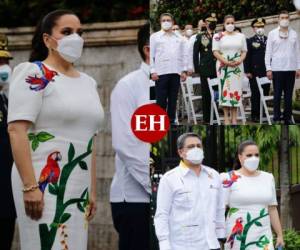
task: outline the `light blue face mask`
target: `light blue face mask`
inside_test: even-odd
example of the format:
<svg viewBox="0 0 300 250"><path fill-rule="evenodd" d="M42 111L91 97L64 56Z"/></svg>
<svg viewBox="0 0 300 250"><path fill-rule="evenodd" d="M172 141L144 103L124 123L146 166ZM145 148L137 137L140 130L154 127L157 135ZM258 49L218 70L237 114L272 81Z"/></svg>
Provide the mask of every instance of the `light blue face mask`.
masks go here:
<svg viewBox="0 0 300 250"><path fill-rule="evenodd" d="M11 75L11 69L9 65L5 64L5 65L0 66L0 86L4 86L8 84L9 84L10 79Z"/></svg>

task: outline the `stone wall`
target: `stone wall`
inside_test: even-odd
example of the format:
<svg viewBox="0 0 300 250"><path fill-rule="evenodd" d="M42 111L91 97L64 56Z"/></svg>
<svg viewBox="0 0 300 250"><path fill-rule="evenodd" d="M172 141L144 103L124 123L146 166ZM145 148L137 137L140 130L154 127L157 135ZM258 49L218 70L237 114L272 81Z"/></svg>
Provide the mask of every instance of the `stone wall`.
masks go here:
<svg viewBox="0 0 300 250"><path fill-rule="evenodd" d="M114 153L111 146L111 131L109 107L110 107L110 93L118 80L129 72L138 68L141 61L139 54L137 50L136 41L137 30L145 21L141 20L139 21L132 21L112 23L103 23L84 25L85 32L84 37L86 42L84 51L81 59L76 63L78 69L90 75L95 78L98 84L98 89L102 104L105 111L105 121L103 129L99 134L96 141L97 153L97 173L98 179L97 183L98 195L98 210L96 216L89 226L89 250L116 250L118 238L112 224L109 200L109 193L110 185L114 172ZM10 65L14 66L21 62L27 61L29 56L30 42L34 28L0 29L0 32L7 33L10 41L10 50L14 58ZM14 242L13 250L20 249L17 233Z"/></svg>

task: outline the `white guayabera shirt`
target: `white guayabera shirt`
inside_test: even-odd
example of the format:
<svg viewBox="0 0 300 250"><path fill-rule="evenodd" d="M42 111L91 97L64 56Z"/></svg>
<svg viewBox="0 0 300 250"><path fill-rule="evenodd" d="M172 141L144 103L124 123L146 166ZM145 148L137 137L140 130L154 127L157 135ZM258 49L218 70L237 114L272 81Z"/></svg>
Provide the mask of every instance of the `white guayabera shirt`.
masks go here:
<svg viewBox="0 0 300 250"><path fill-rule="evenodd" d="M159 240L160 250L207 250L220 248L218 238L225 238L225 208L221 180L218 172L213 169L203 165L199 176L196 175L194 171L190 170L182 161L179 166L168 172L162 178L159 185L157 200L157 208L155 218L155 226L156 234Z"/></svg>
<svg viewBox="0 0 300 250"><path fill-rule="evenodd" d="M111 106L112 132L112 140L113 148L116 152L115 161L115 169L116 169L111 186L110 197L110 202L150 202L150 197L151 189L149 168L150 146L148 143L143 142L136 138L131 129L131 117L137 108L145 104L149 104L150 92L150 82L149 78L150 74L149 65L142 63L140 69L130 73L124 77L118 82L111 95Z"/></svg>

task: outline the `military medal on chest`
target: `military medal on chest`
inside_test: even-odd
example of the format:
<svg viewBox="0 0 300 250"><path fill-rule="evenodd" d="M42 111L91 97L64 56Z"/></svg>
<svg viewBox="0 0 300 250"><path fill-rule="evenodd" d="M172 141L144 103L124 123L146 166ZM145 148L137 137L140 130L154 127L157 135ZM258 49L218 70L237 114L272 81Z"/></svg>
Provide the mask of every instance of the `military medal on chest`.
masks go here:
<svg viewBox="0 0 300 250"><path fill-rule="evenodd" d="M201 38L201 44L205 47L205 51L208 51L208 48L207 48L210 42L209 38L205 35L202 35Z"/></svg>
<svg viewBox="0 0 300 250"><path fill-rule="evenodd" d="M254 48L258 48L262 45L258 42L253 42L252 45Z"/></svg>

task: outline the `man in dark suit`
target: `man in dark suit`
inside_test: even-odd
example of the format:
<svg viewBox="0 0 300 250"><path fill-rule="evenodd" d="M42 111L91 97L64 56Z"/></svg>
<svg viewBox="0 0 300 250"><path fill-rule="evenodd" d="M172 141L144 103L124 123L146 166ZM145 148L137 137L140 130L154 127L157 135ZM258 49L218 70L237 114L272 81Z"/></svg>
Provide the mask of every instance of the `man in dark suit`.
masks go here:
<svg viewBox="0 0 300 250"><path fill-rule="evenodd" d="M213 12L212 15L206 18L205 21L208 30L202 32L197 35L194 45L193 52L193 60L195 72L200 74L201 82L202 102L203 116L203 120L207 125L210 121L210 108L211 98L209 90L207 78L216 78L216 59L212 52L212 39L215 33L216 26L217 24L217 20L216 16ZM199 53L200 55L200 61L199 58Z"/></svg>
<svg viewBox="0 0 300 250"><path fill-rule="evenodd" d="M253 122L259 122L260 110L260 95L256 80L256 77L266 77L265 56L266 46L267 42L267 38L264 32L264 28L266 21L262 18L258 18L252 21L251 25L255 33L253 37L247 39L247 45L248 51L246 59L244 63L245 72L250 81L251 95L251 107L252 109L251 114L251 118ZM264 95L268 95L270 89L270 85L268 84L263 86L264 91Z"/></svg>
<svg viewBox="0 0 300 250"><path fill-rule="evenodd" d="M9 61L12 57L7 49L7 44L8 42L6 36L0 33L0 145L0 180L1 200L2 204L0 207L0 249L7 250L11 249L11 244L13 239L15 224L16 215L12 192L11 181L11 173L13 161L9 138L7 131L7 111L8 101L6 96L4 92L7 88L9 83L10 78L11 70L9 66Z"/></svg>

